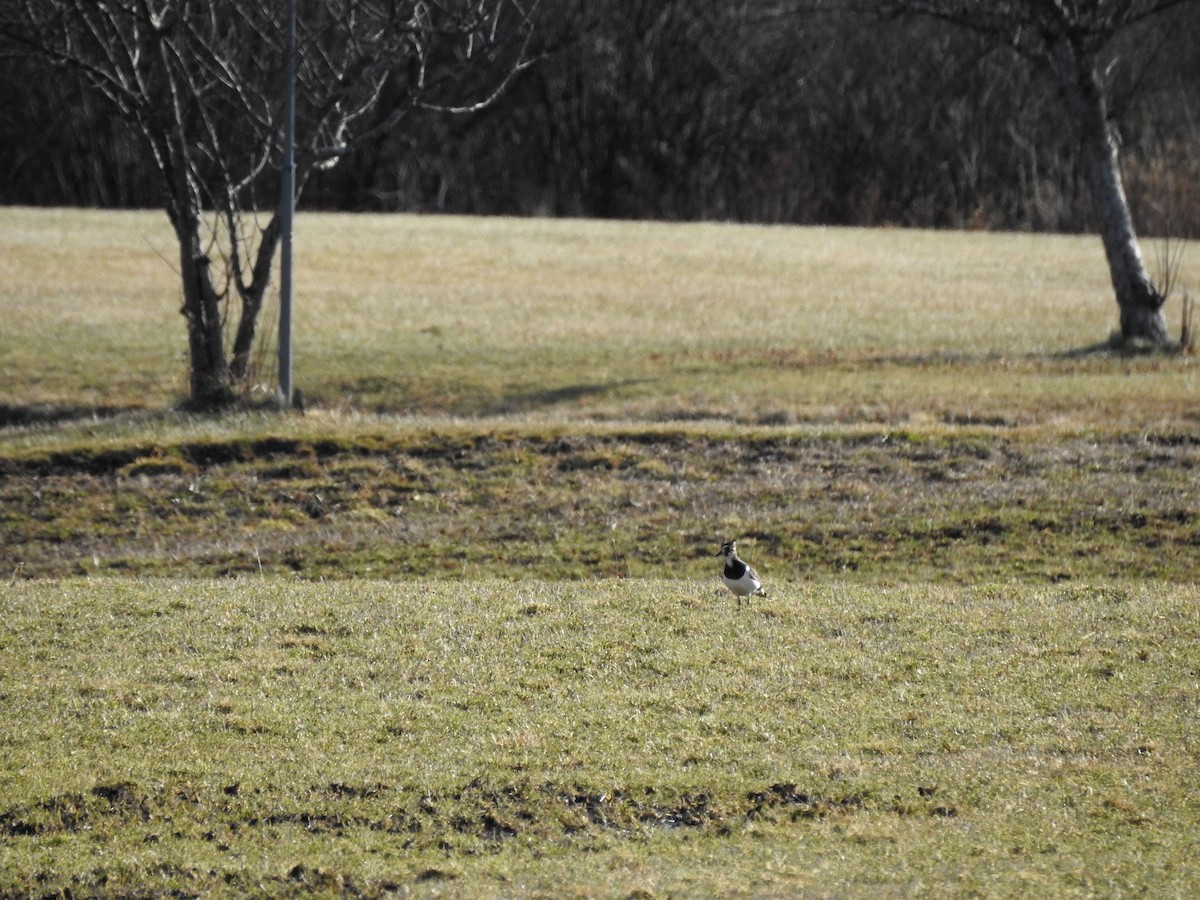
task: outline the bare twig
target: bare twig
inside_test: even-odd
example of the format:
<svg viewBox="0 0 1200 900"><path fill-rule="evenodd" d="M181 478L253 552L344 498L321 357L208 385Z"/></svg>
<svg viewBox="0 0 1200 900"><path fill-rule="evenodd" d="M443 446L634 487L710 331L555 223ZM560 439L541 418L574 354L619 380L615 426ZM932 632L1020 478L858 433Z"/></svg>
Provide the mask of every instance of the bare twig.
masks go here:
<svg viewBox="0 0 1200 900"><path fill-rule="evenodd" d="M1187 355L1193 355L1195 351L1195 341L1196 337L1193 331L1192 320L1192 303L1190 294L1185 292L1182 299L1182 318L1180 342L1181 351Z"/></svg>
<svg viewBox="0 0 1200 900"><path fill-rule="evenodd" d="M1155 282L1164 303L1171 296L1178 283L1178 277L1186 245L1185 241L1176 238L1172 227L1173 217L1169 208L1164 216L1164 230L1163 235L1157 246L1158 275Z"/></svg>

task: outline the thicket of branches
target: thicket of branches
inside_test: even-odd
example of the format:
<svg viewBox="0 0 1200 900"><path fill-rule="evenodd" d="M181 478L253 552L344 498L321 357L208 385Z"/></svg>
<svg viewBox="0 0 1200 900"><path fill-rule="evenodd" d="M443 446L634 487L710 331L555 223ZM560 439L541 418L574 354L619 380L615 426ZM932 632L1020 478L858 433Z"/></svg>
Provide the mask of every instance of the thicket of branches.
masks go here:
<svg viewBox="0 0 1200 900"><path fill-rule="evenodd" d="M518 74L499 101L477 115L411 115L401 130L384 131L341 165L309 183L304 201L308 207L882 225L1091 231L1092 204L1079 170L1078 135L1065 122L1057 85L993 42L922 19L875 20L795 13L779 3L696 0L560 0L540 5L532 65ZM1189 4L1128 30L1106 51L1105 70L1131 205L1142 233L1200 234L1200 19ZM156 206L161 203L134 134L69 77L48 77L39 60L11 56L0 61L7 100L0 112L0 203Z"/></svg>

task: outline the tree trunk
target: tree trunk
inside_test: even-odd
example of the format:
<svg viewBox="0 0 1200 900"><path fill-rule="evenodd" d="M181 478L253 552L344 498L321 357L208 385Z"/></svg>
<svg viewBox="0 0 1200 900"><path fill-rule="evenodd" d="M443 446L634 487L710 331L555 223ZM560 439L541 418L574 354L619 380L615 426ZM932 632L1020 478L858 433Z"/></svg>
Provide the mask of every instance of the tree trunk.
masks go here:
<svg viewBox="0 0 1200 900"><path fill-rule="evenodd" d="M280 217L277 212L261 235L256 257L251 272L251 280L248 287L239 287L242 308L232 350L230 362L230 375L235 382L241 383L247 380L251 374L252 355L259 316L270 280L272 263L281 240L282 233ZM243 284L238 273L238 285ZM231 222L231 229L237 226L235 222Z"/></svg>
<svg viewBox="0 0 1200 900"><path fill-rule="evenodd" d="M198 216L183 215L176 218L175 225L180 248L183 301L182 312L187 324L190 369L189 406L196 409L213 409L229 405L235 398L228 365L225 357L219 295L211 283L211 261L203 251Z"/></svg>
<svg viewBox="0 0 1200 900"><path fill-rule="evenodd" d="M1142 341L1157 345L1171 344L1162 310L1165 299L1146 271L1124 189L1119 166L1117 144L1108 122L1105 96L1093 58L1090 54L1075 53L1075 78L1070 86L1081 129L1081 150L1120 314L1121 338L1127 343Z"/></svg>

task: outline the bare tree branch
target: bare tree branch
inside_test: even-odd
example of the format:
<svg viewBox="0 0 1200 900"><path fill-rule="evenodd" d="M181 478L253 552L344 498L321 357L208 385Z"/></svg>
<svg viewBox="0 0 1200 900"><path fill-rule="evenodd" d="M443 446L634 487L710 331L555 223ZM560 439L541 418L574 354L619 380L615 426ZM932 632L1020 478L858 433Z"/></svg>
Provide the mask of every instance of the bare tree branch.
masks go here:
<svg viewBox="0 0 1200 900"><path fill-rule="evenodd" d="M180 269L192 367L192 400L200 405L223 402L231 396L230 376L243 379L280 232L276 217L280 188L276 172L283 155L280 113L284 73L284 42L277 2L265 0L8 0L0 13L0 37L80 75L138 134L160 173L163 204L180 243ZM529 35L529 16L518 0L311 0L303 5L297 85L297 184L301 189L316 166L328 165L399 122L430 91L437 89L436 103L447 109L478 108L498 95L495 89L465 105L448 102L477 68L489 68L489 81L503 88L521 66ZM395 83L404 85L394 106L375 124L356 130ZM240 301L231 364L220 329L235 317L228 302ZM415 81L408 74L415 65L424 75ZM268 209L263 225L255 211Z"/></svg>
<svg viewBox="0 0 1200 900"><path fill-rule="evenodd" d="M880 0L877 10L885 16L914 15L938 20L972 31L1009 46L1052 72L1062 91L1078 132L1080 153L1090 185L1120 316L1122 339L1127 342L1145 341L1157 345L1170 344L1161 310L1167 293L1153 282L1144 264L1125 191L1118 159L1118 142L1111 125L1106 73L1100 71L1100 53L1119 35L1138 23L1195 0Z"/></svg>

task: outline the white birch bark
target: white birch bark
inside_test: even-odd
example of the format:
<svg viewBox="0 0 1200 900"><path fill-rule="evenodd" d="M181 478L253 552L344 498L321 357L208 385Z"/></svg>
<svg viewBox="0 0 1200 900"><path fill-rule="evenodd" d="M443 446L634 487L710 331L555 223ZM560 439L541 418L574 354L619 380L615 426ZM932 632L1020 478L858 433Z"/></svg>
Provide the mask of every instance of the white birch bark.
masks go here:
<svg viewBox="0 0 1200 900"><path fill-rule="evenodd" d="M1123 185L1119 164L1117 142L1108 121L1105 95L1092 57L1074 55L1074 77L1068 85L1080 126L1081 149L1119 312L1121 337L1126 342L1145 341L1157 345L1170 344L1162 308L1165 299L1146 270Z"/></svg>

